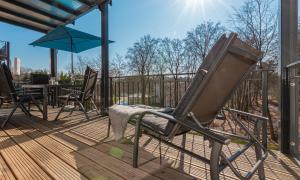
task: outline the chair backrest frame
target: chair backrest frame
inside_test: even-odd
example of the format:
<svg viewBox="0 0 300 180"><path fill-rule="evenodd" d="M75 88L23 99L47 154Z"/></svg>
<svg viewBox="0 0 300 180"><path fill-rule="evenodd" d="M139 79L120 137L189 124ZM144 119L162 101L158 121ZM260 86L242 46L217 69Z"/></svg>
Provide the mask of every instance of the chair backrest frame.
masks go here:
<svg viewBox="0 0 300 180"><path fill-rule="evenodd" d="M88 66L87 67L85 71L84 80L80 96L79 98L81 101L85 101L90 99L93 95L95 88L97 80L98 74L99 73Z"/></svg>
<svg viewBox="0 0 300 180"><path fill-rule="evenodd" d="M211 123L217 114L226 103L231 97L235 90L241 83L245 78L252 68L256 63L261 54L260 52L255 50L244 44L238 39L236 34L232 33L229 38L225 38L224 42L223 37L219 40L205 60L204 65L201 65L196 76L198 75L200 77L194 79L190 85L186 92L173 112L173 116L180 121L184 121L189 113L193 112L195 109L199 111L199 107L203 106L204 101L207 100L207 96L204 96L205 93L209 95L207 88L211 87L219 73L224 74L222 66L229 66L225 63L240 63L238 62L246 63L245 71L241 70L239 76L233 77L234 81L228 91L221 98L214 102L210 104L213 110L211 114L207 117L203 116L199 118L197 123L203 124L207 124ZM172 129L167 136L172 139L176 134L181 125L175 124ZM207 71L206 75L198 74L202 71L200 71L204 66ZM230 55L237 60L236 62L227 60L224 62L226 57L230 59ZM211 52L217 49L219 50L217 53ZM246 51L251 49L253 52ZM242 48L237 47L242 45ZM250 63L248 68L247 63ZM202 110L202 116L204 111Z"/></svg>
<svg viewBox="0 0 300 180"><path fill-rule="evenodd" d="M16 102L18 98L16 92L16 90L13 83L13 78L10 70L5 63L2 63L1 66L1 70L5 78L3 79L6 79L6 82L10 92L10 95L13 101Z"/></svg>

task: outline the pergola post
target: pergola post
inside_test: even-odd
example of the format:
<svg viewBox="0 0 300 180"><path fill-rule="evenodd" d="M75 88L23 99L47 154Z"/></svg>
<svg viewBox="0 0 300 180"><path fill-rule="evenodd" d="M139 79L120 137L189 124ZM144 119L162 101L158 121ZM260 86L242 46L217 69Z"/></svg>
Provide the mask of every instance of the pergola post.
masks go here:
<svg viewBox="0 0 300 180"><path fill-rule="evenodd" d="M290 153L290 148L289 150L290 142L290 100L289 87L290 86L289 81L287 65L295 61L296 61L297 42L298 20L298 0L281 0L280 3L281 16L280 17L280 53L281 84L281 108L280 131L280 148L281 152L286 153Z"/></svg>
<svg viewBox="0 0 300 180"><path fill-rule="evenodd" d="M50 65L51 77L57 77L57 51L56 49L52 49L51 47L50 52Z"/></svg>
<svg viewBox="0 0 300 180"><path fill-rule="evenodd" d="M6 53L7 65L10 69L11 68L10 55L10 42L6 42Z"/></svg>
<svg viewBox="0 0 300 180"><path fill-rule="evenodd" d="M98 6L101 13L101 35L102 39L101 54L101 81L100 86L101 84L100 93L100 107L101 113L102 115L106 115L108 111L109 103L109 32L108 25L109 27L108 20L108 7L110 3L111 5L111 0L105 0Z"/></svg>

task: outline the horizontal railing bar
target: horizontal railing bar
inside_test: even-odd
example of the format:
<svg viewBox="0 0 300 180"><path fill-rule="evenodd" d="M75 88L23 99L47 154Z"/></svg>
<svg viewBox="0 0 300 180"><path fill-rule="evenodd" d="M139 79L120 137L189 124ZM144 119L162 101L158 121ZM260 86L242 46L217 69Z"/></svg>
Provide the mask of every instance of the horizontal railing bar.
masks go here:
<svg viewBox="0 0 300 180"><path fill-rule="evenodd" d="M287 65L286 68L292 68L290 67L296 66L300 64L300 60L297 61Z"/></svg>

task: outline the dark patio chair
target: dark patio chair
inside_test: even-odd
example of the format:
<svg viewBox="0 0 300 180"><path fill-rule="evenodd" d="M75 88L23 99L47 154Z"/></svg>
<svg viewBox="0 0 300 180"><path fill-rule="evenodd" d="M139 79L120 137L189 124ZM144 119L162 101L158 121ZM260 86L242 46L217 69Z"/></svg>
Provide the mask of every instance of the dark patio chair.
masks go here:
<svg viewBox="0 0 300 180"><path fill-rule="evenodd" d="M0 96L0 109L2 106L4 101L4 97Z"/></svg>
<svg viewBox="0 0 300 180"><path fill-rule="evenodd" d="M242 179L249 179L258 171L260 179L264 179L264 171L263 162L267 156L267 149L263 145L266 139L261 140L260 132L263 131L262 127L267 120L267 118L235 110L227 108L228 113L233 114L234 120L245 132L248 136L240 136L216 130L209 127L218 114L224 107L226 103L247 74L254 66L259 58L261 53L246 45L238 39L236 34L232 33L228 39L224 35L212 49L199 69L192 82L184 95L175 109L172 113L164 113L146 109L144 112L132 114L128 123L132 123L136 125L135 134L133 160L133 167L138 167L138 157L139 139L142 133L146 134L166 144L210 165L210 173L211 179L218 179L221 171L228 167L233 171L236 176ZM210 141L211 150L211 154L209 159L186 149L171 142L174 137L186 133L191 130L203 135L204 139ZM242 174L234 167L233 162L248 149L253 146L255 147L256 157L257 162L248 173ZM230 144L231 138L240 138L248 142L245 146L228 158L222 150L223 146ZM241 117L248 117L255 127L252 131L244 126Z"/></svg>
<svg viewBox="0 0 300 180"><path fill-rule="evenodd" d="M25 104L32 102L37 107L40 112L43 112L34 96L29 92L25 92L19 89L16 89L14 86L13 82L13 78L9 69L6 64L2 63L0 69L0 76L1 76L0 80L1 86L1 91L8 92L9 92L13 103L14 103L14 107L9 115L5 121L3 122L1 127L4 128L7 123L11 118L17 109L20 108L26 116L30 117L32 116L28 109L26 108Z"/></svg>
<svg viewBox="0 0 300 180"><path fill-rule="evenodd" d="M100 114L93 100L93 97L97 79L98 75L98 72L94 70L87 66L86 70L85 71L84 80L82 88L83 89L79 92L75 90L71 90L65 89L67 91L72 92L64 96L60 96L58 97L59 99L64 101L64 103L62 107L58 113L55 119L56 120L58 120L59 116L68 104L69 102L73 102L74 106L71 110L69 115L71 115L76 107L78 105L85 115L87 120L89 120L88 112L84 106L84 103L90 101L90 102L94 108L98 115Z"/></svg>

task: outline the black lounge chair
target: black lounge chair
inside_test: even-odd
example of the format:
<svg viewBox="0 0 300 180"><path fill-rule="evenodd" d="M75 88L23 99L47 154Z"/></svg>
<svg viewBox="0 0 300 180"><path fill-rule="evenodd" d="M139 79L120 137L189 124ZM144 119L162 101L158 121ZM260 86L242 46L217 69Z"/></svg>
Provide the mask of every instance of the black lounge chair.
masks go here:
<svg viewBox="0 0 300 180"><path fill-rule="evenodd" d="M13 82L13 78L10 70L7 66L6 64L2 63L0 69L0 74L1 78L0 79L1 87L1 91L8 92L9 92L13 103L14 103L14 107L13 109L5 121L3 122L1 127L4 128L7 123L11 118L17 109L18 108L19 108L23 111L26 116L30 117L32 116L28 109L26 108L25 104L29 103L33 103L37 107L40 112L43 112L39 105L37 100L35 99L34 95L30 94L30 92L25 92L21 90L16 89L14 86Z"/></svg>
<svg viewBox="0 0 300 180"><path fill-rule="evenodd" d="M94 70L87 66L86 70L85 71L83 86L81 91L71 90L66 89L64 90L72 92L64 96L59 96L58 98L63 101L64 101L64 103L62 107L58 113L55 119L57 121L61 113L65 108L68 104L69 102L73 102L74 103L74 107L72 107L72 108L69 115L71 115L76 107L78 105L85 115L87 120L89 120L88 112L84 106L84 103L90 101L91 103L98 115L100 114L93 100L93 97L97 79L98 75L98 72Z"/></svg>
<svg viewBox="0 0 300 180"><path fill-rule="evenodd" d="M133 167L138 167L138 161L139 137L144 133L168 145L202 161L210 165L210 173L211 179L218 180L221 171L228 167L233 171L236 176L242 179L249 179L258 171L259 179L265 179L264 172L263 162L267 156L267 148L263 145L266 141L266 129L261 128L266 126L267 118L227 108L223 108L235 90L243 80L247 74L255 65L261 54L260 52L248 46L238 39L236 34L232 33L228 39L224 34L212 49L199 69L191 84L175 109L172 113L164 113L146 109L142 112L136 113L130 116L129 123L136 124L133 156ZM171 142L174 137L186 133L191 130L203 135L204 139L210 141L211 150L211 154L209 159L186 149ZM246 137L215 130L209 127L220 111L224 109L235 118L232 118L236 123L247 135ZM257 162L248 173L242 174L233 166L233 162L248 149L253 146L255 147L256 157ZM231 138L240 138L247 142L247 144L228 158L222 150L223 146L230 144ZM247 117L250 122L255 125L253 131L246 128L241 117ZM120 105L120 111L122 111L122 105ZM262 139L260 132L263 132Z"/></svg>
<svg viewBox="0 0 300 180"><path fill-rule="evenodd" d="M2 106L4 101L4 97L0 96L0 109Z"/></svg>

